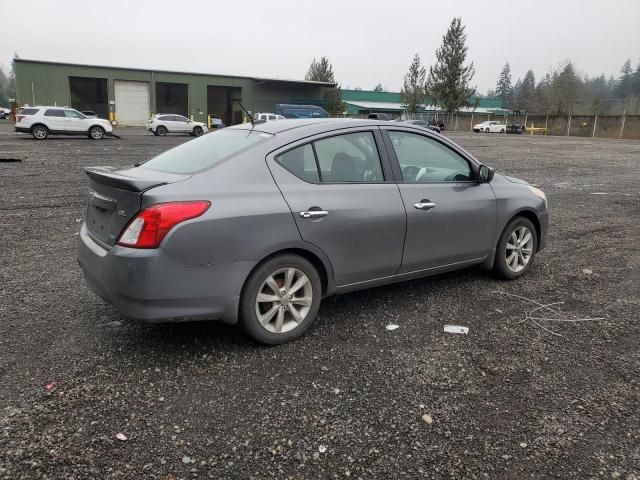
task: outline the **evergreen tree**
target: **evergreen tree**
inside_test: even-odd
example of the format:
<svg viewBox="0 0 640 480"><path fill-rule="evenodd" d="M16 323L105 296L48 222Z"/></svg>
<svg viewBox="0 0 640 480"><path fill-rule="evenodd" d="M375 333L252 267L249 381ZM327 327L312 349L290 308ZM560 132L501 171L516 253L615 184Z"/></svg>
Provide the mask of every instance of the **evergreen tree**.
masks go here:
<svg viewBox="0 0 640 480"><path fill-rule="evenodd" d="M442 45L436 52L436 64L430 67L429 74L425 87L426 94L448 112L456 112L460 107L468 105L469 98L475 94L475 88L469 85L475 73L473 63L465 65L467 53L465 28L462 23L460 18L454 18L447 32L443 37Z"/></svg>
<svg viewBox="0 0 640 480"><path fill-rule="evenodd" d="M344 112L344 104L341 99L341 90L340 85L336 83L332 66L327 57L323 57L318 61L314 58L310 67L305 77L305 80L312 81L319 81L337 84L333 87L326 87L324 93L325 109L332 115L338 115Z"/></svg>
<svg viewBox="0 0 640 480"><path fill-rule="evenodd" d="M508 61L504 66L499 76L496 86L495 90L497 97L501 99L503 108L511 108L513 92L512 80L511 75L511 70Z"/></svg>
<svg viewBox="0 0 640 480"><path fill-rule="evenodd" d="M404 78L403 86L401 90L400 100L405 110L410 113L415 113L422 104L424 100L424 85L426 73L425 69L421 64L420 56L416 53L413 58L408 71Z"/></svg>
<svg viewBox="0 0 640 480"><path fill-rule="evenodd" d="M633 88L633 71L631 65L630 58L624 64L621 70L621 75L618 82L618 87L617 92L620 97L624 98L628 96L632 93Z"/></svg>
<svg viewBox="0 0 640 480"><path fill-rule="evenodd" d="M385 92L386 90L381 83L378 83L373 89L374 92Z"/></svg>
<svg viewBox="0 0 640 480"><path fill-rule="evenodd" d="M517 90L517 97L516 105L517 109L528 111L528 112L537 110L538 102L536 96L536 89L535 76L533 70L528 70L526 73Z"/></svg>

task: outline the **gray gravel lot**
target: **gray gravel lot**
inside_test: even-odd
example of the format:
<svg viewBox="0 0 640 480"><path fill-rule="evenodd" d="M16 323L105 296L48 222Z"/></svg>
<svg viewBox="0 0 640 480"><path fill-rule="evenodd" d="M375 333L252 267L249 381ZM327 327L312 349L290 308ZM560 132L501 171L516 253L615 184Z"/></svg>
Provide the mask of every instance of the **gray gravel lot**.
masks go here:
<svg viewBox="0 0 640 480"><path fill-rule="evenodd" d="M122 139L55 138L41 142L13 133L7 123L0 124L0 159L26 157L22 162L0 162L0 479L43 478L61 479L322 478L510 478L640 478L640 141L451 133L452 137L484 162L544 188L549 198L552 217L548 246L525 279L503 283L475 269L351 294L324 301L315 325L302 340L271 349L253 344L234 328L216 322L152 326L123 319L87 289L75 259L75 246L85 207L86 181L82 166L134 164L192 137L157 138L140 130L119 128ZM539 327L524 316L536 305L501 291L547 304L560 301L561 319L600 317L604 320L576 322L541 321ZM443 333L444 324L468 325L469 335ZM384 329L390 322L401 326L395 332ZM44 386L56 381L51 393Z"/></svg>

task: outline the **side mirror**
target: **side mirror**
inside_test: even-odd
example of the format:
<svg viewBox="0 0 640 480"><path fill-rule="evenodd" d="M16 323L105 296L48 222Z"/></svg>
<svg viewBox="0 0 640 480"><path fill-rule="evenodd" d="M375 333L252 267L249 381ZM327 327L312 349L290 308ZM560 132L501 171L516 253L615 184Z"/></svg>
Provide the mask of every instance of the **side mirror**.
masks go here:
<svg viewBox="0 0 640 480"><path fill-rule="evenodd" d="M495 170L485 165L481 165L479 168L478 173L478 179L480 183L489 183L493 179Z"/></svg>

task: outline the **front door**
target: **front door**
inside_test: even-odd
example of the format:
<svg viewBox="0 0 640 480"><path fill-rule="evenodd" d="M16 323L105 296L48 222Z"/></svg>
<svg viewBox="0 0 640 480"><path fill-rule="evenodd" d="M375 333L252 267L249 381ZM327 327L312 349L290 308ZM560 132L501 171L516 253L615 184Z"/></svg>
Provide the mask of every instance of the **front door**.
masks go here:
<svg viewBox="0 0 640 480"><path fill-rule="evenodd" d="M304 143L269 157L269 167L291 210L303 240L319 247L331 261L337 286L343 286L393 275L400 269L405 231L405 211L397 186L391 179L391 171L387 168L383 169L376 139L382 141L378 130L360 130L337 135L335 134Z"/></svg>
<svg viewBox="0 0 640 480"><path fill-rule="evenodd" d="M491 185L477 181L470 161L444 143L422 134L408 131L386 129L388 141L399 163L401 179L398 184L407 213L407 231L401 273L451 266L480 260L488 255L494 246L496 223L496 200Z"/></svg>

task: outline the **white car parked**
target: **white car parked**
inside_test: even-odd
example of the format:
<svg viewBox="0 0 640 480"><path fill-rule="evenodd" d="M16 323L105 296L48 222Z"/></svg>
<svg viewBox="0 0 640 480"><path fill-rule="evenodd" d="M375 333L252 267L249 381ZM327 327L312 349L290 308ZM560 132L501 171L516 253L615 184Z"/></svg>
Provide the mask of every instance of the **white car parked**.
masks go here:
<svg viewBox="0 0 640 480"><path fill-rule="evenodd" d="M506 133L506 125L497 121L486 121L479 124L473 126L473 132L497 133Z"/></svg>
<svg viewBox="0 0 640 480"><path fill-rule="evenodd" d="M253 115L254 121L257 120L271 121L274 120L284 120L285 118L284 116L272 113L257 113Z"/></svg>
<svg viewBox="0 0 640 480"><path fill-rule="evenodd" d="M44 140L50 135L86 135L92 139L98 140L112 134L113 128L107 119L90 118L78 111L68 107L46 106L22 107L16 116L15 132L29 133L38 140Z"/></svg>
<svg viewBox="0 0 640 480"><path fill-rule="evenodd" d="M164 136L170 133L187 133L193 136L200 136L208 131L207 125L205 123L193 121L183 116L175 114L156 114L149 119L146 125L146 129L158 136Z"/></svg>

